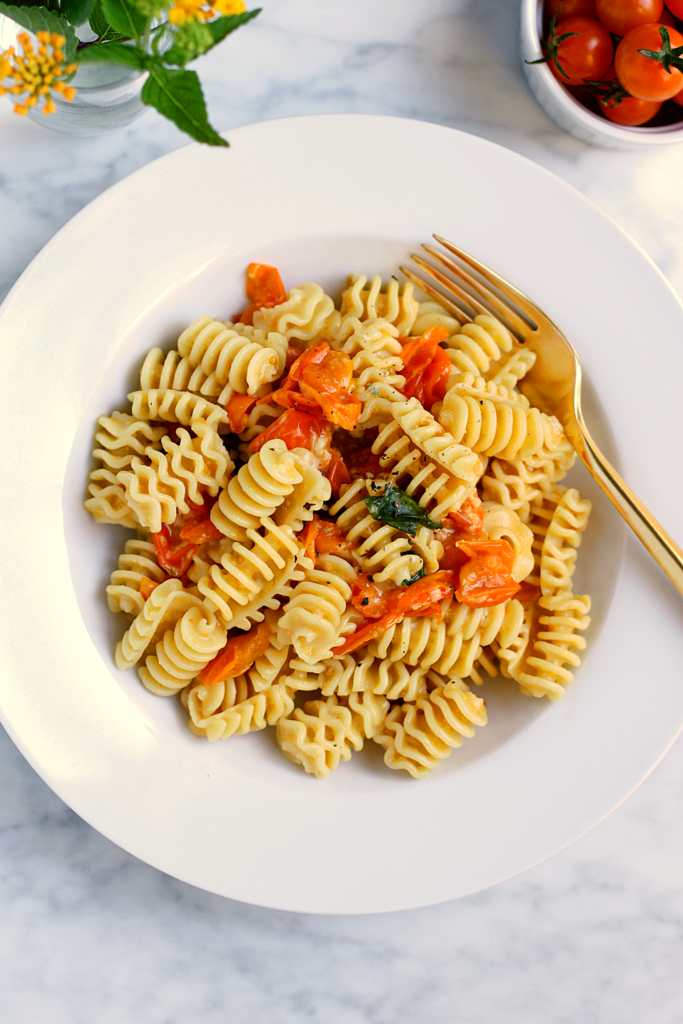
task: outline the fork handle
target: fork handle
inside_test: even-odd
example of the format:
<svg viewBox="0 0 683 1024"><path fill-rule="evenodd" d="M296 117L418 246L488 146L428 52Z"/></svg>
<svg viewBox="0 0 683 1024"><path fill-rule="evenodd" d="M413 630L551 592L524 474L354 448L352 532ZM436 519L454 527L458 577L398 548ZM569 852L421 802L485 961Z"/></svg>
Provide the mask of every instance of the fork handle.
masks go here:
<svg viewBox="0 0 683 1024"><path fill-rule="evenodd" d="M575 423L579 434L570 438L579 456L605 493L679 592L683 595L683 551L660 525L602 454L590 435L584 423L577 419Z"/></svg>

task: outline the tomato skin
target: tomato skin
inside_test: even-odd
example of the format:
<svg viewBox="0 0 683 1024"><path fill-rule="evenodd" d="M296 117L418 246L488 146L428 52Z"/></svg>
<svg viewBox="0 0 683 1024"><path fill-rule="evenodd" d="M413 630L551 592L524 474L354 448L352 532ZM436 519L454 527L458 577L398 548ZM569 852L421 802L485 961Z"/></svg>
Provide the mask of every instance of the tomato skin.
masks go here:
<svg viewBox="0 0 683 1024"><path fill-rule="evenodd" d="M640 48L661 52L662 42L659 30L661 25L657 23L636 27L626 34L617 48L614 61L617 77L626 90L633 96L643 100L664 101L676 95L683 86L683 72L673 67L670 73L658 62L639 53ZM672 48L683 45L683 35L674 29L668 28Z"/></svg>
<svg viewBox="0 0 683 1024"><path fill-rule="evenodd" d="M569 38L560 43L557 52L557 60L566 74L562 73L556 65L555 57L550 59L549 66L554 76L565 85L577 85L587 80L594 81L600 79L610 66L613 56L613 45L611 37L606 28L597 21L582 17L572 17L563 21L557 34L576 33Z"/></svg>
<svg viewBox="0 0 683 1024"><path fill-rule="evenodd" d="M621 36L626 35L631 29L641 25L660 22L665 0L596 0L597 15L600 22L611 32Z"/></svg>
<svg viewBox="0 0 683 1024"><path fill-rule="evenodd" d="M556 24L559 24L568 18L576 16L597 19L596 8L596 0L546 0L545 10L549 19L556 14Z"/></svg>
<svg viewBox="0 0 683 1024"><path fill-rule="evenodd" d="M271 634L267 622L263 621L258 625L254 627L248 632L228 640L226 645L202 671L200 675L201 681L205 686L212 686L229 678L233 678L246 672L256 660L264 654L270 644Z"/></svg>
<svg viewBox="0 0 683 1024"><path fill-rule="evenodd" d="M284 413L250 442L248 451L252 454L259 451L270 440L278 438L284 441L289 450L299 447L309 450L319 459L321 472L328 467L332 459L330 444L334 426L318 416L291 409Z"/></svg>
<svg viewBox="0 0 683 1024"><path fill-rule="evenodd" d="M636 97L624 97L619 104L615 104L614 100L609 100L605 103L598 101L600 109L611 122L624 126L640 126L651 120L659 111L662 105L659 101L642 100Z"/></svg>
<svg viewBox="0 0 683 1024"><path fill-rule="evenodd" d="M246 294L250 304L244 311L235 318L235 322L240 322L244 324L253 325L253 313L262 308L272 308L286 301L287 295L278 270L271 266L251 262L247 270Z"/></svg>
<svg viewBox="0 0 683 1024"><path fill-rule="evenodd" d="M512 577L511 572L514 561L514 553L511 545L504 539L496 541L467 539L457 542L457 546L468 556L468 561L461 567L459 575L459 584L456 594L457 601L472 607L487 607L502 603L519 592L520 586Z"/></svg>
<svg viewBox="0 0 683 1024"><path fill-rule="evenodd" d="M672 97L673 102L683 107L683 86L680 91L676 95Z"/></svg>
<svg viewBox="0 0 683 1024"><path fill-rule="evenodd" d="M666 5L671 14L678 18L683 19L683 0L667 0Z"/></svg>

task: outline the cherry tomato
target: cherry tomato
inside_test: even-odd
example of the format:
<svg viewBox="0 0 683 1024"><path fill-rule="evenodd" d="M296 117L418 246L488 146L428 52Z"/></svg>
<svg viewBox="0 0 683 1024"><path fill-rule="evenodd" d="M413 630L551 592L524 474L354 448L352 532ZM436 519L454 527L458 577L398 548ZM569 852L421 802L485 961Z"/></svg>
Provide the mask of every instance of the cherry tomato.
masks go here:
<svg viewBox="0 0 683 1024"><path fill-rule="evenodd" d="M262 308L271 308L286 301L287 295L278 270L273 267L256 263L251 263L247 270L246 294L250 304L235 320L244 324L253 324L253 313Z"/></svg>
<svg viewBox="0 0 683 1024"><path fill-rule="evenodd" d="M668 27L676 27L673 15L672 15L665 6L659 19L660 23Z"/></svg>
<svg viewBox="0 0 683 1024"><path fill-rule="evenodd" d="M671 13L673 15L678 18L683 19L683 0L666 0L666 6Z"/></svg>
<svg viewBox="0 0 683 1024"><path fill-rule="evenodd" d="M642 25L660 21L664 5L664 0L596 0L597 15L600 22L611 32L623 37L633 28Z"/></svg>
<svg viewBox="0 0 683 1024"><path fill-rule="evenodd" d="M254 627L248 632L229 639L226 645L212 661L202 670L200 677L203 684L207 686L211 686L226 679L238 676L247 671L259 657L263 655L269 646L271 635L269 625L263 620L259 625Z"/></svg>
<svg viewBox="0 0 683 1024"><path fill-rule="evenodd" d="M348 469L344 462L341 454L336 447L331 447L331 461L326 471L326 475L331 485L332 494L335 498L339 496L341 485L351 483L351 477Z"/></svg>
<svg viewBox="0 0 683 1024"><path fill-rule="evenodd" d="M553 75L565 85L577 85L587 80L594 81L600 78L609 67L613 56L613 46L611 36L605 27L598 22L591 19L579 17L565 19L556 34L549 39L548 50L552 55L548 62ZM565 35L570 36L554 45L553 40Z"/></svg>
<svg viewBox="0 0 683 1024"><path fill-rule="evenodd" d="M314 414L321 409L325 420L351 431L357 424L362 407L360 400L350 394L349 389L352 383L353 365L351 358L344 353L332 350L327 342L320 342L303 353L295 360L280 389L272 393L270 399L285 407L302 409Z"/></svg>
<svg viewBox="0 0 683 1024"><path fill-rule="evenodd" d="M484 511L482 502L476 490L466 499L458 510L448 514L448 519L452 520L463 532L476 535L482 533L484 520Z"/></svg>
<svg viewBox="0 0 683 1024"><path fill-rule="evenodd" d="M253 397L235 392L228 401L226 408L231 432L235 433L239 433L246 429L249 419L249 415L253 406L259 402L258 398Z"/></svg>
<svg viewBox="0 0 683 1024"><path fill-rule="evenodd" d="M321 470L325 470L331 461L330 444L334 426L319 416L290 409L284 413L260 434L253 439L249 446L250 454L259 451L267 441L277 438L283 439L289 450L299 447L312 451L319 460Z"/></svg>
<svg viewBox="0 0 683 1024"><path fill-rule="evenodd" d="M570 17L584 17L596 19L596 0L546 0L545 10L549 18L556 14L556 25Z"/></svg>
<svg viewBox="0 0 683 1024"><path fill-rule="evenodd" d="M417 397L426 409L430 409L434 402L444 397L451 372L451 363L447 354L440 346L440 342L446 339L448 333L446 327L430 327L422 337L409 342L402 348L403 372L405 382L402 392L406 398Z"/></svg>
<svg viewBox="0 0 683 1024"><path fill-rule="evenodd" d="M468 556L468 560L460 570L459 586L456 592L457 600L472 607L492 606L502 603L516 594L521 586L510 576L515 554L510 544L505 540L461 540L457 546Z"/></svg>
<svg viewBox="0 0 683 1024"><path fill-rule="evenodd" d="M644 124L653 118L662 106L660 102L641 100L631 96L624 88L618 80L613 65L600 81L604 84L603 92L599 91L599 85L595 90L600 111L610 120L618 124L628 126L636 126Z"/></svg>
<svg viewBox="0 0 683 1024"><path fill-rule="evenodd" d="M626 96L618 103L616 99L598 100L600 109L608 119L614 123L624 126L638 126L647 123L659 112L662 104L658 101L643 100L632 96Z"/></svg>
<svg viewBox="0 0 683 1024"><path fill-rule="evenodd" d="M620 82L631 95L643 100L664 101L676 95L683 86L683 73L674 66L668 71L659 61L638 52L643 49L662 53L663 47L659 24L649 24L634 28L624 36L617 49L615 57L615 69ZM674 29L669 28L663 31L668 32L671 46L676 47L683 45L683 35Z"/></svg>
<svg viewBox="0 0 683 1024"><path fill-rule="evenodd" d="M673 102L683 107L683 86L680 91L676 95L672 97Z"/></svg>
<svg viewBox="0 0 683 1024"><path fill-rule="evenodd" d="M356 630L340 646L333 647L333 656L339 658L362 647L398 623L406 616L415 617L426 615L441 619L441 609L438 602L453 593L457 579L457 573L450 571L438 571L419 580L407 587L396 587L388 591L381 592L366 578L364 582L357 585L358 605L366 615L372 602L372 614L382 616ZM369 603L362 605L363 597L367 597Z"/></svg>

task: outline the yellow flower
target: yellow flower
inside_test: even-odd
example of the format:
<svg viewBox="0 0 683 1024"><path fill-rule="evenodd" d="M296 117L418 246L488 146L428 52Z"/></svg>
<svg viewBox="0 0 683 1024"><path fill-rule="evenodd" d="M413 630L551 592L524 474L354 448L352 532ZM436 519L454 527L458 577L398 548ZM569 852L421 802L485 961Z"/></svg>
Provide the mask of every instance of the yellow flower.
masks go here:
<svg viewBox="0 0 683 1024"><path fill-rule="evenodd" d="M48 115L56 110L52 93L59 93L65 100L72 101L76 92L75 87L67 86L63 80L77 69L77 64L63 65L65 37L57 33L39 32L36 37L39 44L36 52L28 33L20 33L17 38L24 54L17 54L12 46L0 55L0 78L7 80L12 84L0 85L0 95L11 94L24 97L22 102L15 104L14 111L24 117L29 109L41 103L43 114Z"/></svg>
<svg viewBox="0 0 683 1024"><path fill-rule="evenodd" d="M245 3L241 0L174 0L173 6L169 9L168 18L171 23L180 26L189 21L196 20L202 22L209 21L216 15L233 15L243 13L246 9Z"/></svg>
<svg viewBox="0 0 683 1024"><path fill-rule="evenodd" d="M174 0L174 6L169 9L168 15L169 21L173 24L180 26L191 20L207 21L212 15L210 11L205 10L203 7L205 0Z"/></svg>
<svg viewBox="0 0 683 1024"><path fill-rule="evenodd" d="M208 0L209 3L213 10L223 16L232 15L242 14L246 9L245 3L241 0Z"/></svg>

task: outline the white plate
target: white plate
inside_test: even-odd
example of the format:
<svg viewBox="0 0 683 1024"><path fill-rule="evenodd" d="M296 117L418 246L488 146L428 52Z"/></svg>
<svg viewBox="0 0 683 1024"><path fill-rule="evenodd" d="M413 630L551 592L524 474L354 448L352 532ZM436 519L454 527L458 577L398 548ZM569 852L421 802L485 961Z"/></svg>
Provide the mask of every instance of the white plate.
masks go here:
<svg viewBox="0 0 683 1024"><path fill-rule="evenodd" d="M594 431L615 454L625 476L675 535L683 536L683 501L678 440L682 426L677 382L683 379L683 310L658 271L621 231L577 192L535 165L484 140L431 124L344 114L283 120L231 131L229 151L192 145L149 165L103 194L57 234L23 275L0 312L5 413L2 553L5 600L0 708L10 735L46 782L96 829L150 864L209 891L274 908L327 913L396 910L435 903L486 888L547 858L595 824L632 790L672 743L683 719L681 602L634 541L624 539L619 518L579 470L580 486L595 499L595 515L579 558L578 586L592 592L595 612L587 658L563 701L555 704L524 698L505 680L486 687L490 723L423 782L386 770L374 744L321 783L283 759L268 732L209 744L188 733L177 702L155 698L141 687L134 672L117 673L111 655L122 624L108 612L102 594L125 532L96 525L81 508L95 415L121 406L147 349L172 342L184 326L206 310L222 318L243 306L244 267L253 259L278 264L287 286L313 279L338 293L349 271L388 274L434 231L441 232L506 275L538 301L575 342L599 400L589 402Z"/></svg>

